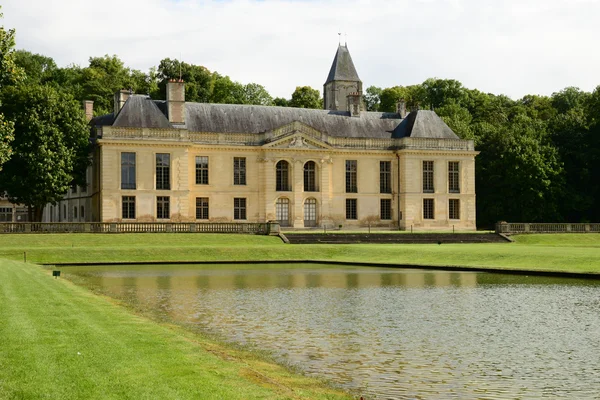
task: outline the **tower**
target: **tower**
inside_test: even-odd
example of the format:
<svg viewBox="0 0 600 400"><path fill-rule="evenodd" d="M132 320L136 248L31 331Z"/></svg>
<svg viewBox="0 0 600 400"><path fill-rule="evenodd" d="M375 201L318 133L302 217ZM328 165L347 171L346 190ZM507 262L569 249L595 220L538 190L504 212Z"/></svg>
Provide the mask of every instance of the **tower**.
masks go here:
<svg viewBox="0 0 600 400"><path fill-rule="evenodd" d="M362 105L362 83L357 73L348 49L347 44L343 45L339 44L338 48L326 81L324 85L323 95L324 101L324 109L328 110L351 111L348 96L355 97L358 92L360 99L354 99L359 102L361 111L364 107Z"/></svg>

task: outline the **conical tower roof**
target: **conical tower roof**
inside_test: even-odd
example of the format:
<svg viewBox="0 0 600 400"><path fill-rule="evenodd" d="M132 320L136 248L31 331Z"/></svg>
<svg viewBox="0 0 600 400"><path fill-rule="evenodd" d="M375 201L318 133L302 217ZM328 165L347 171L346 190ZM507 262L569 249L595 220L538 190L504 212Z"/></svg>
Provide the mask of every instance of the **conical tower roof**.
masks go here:
<svg viewBox="0 0 600 400"><path fill-rule="evenodd" d="M342 46L341 43L338 48L326 81L325 84L334 81L360 81L348 49L346 45Z"/></svg>

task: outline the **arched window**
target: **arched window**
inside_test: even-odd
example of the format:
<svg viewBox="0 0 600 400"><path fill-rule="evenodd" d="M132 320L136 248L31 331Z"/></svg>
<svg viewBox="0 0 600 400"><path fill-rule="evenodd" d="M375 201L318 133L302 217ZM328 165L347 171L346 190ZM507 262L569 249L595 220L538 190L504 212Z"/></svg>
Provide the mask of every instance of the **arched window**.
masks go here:
<svg viewBox="0 0 600 400"><path fill-rule="evenodd" d="M280 225L285 227L290 225L289 220L289 199L285 198L279 198L276 202L276 219Z"/></svg>
<svg viewBox="0 0 600 400"><path fill-rule="evenodd" d="M317 204L316 199L310 198L305 200L304 207L304 227L313 227L317 226Z"/></svg>
<svg viewBox="0 0 600 400"><path fill-rule="evenodd" d="M276 191L291 191L289 175L290 171L289 164L287 161L281 160L276 165Z"/></svg>
<svg viewBox="0 0 600 400"><path fill-rule="evenodd" d="M316 165L314 161L309 161L304 164L304 192L314 192L318 191L316 181Z"/></svg>

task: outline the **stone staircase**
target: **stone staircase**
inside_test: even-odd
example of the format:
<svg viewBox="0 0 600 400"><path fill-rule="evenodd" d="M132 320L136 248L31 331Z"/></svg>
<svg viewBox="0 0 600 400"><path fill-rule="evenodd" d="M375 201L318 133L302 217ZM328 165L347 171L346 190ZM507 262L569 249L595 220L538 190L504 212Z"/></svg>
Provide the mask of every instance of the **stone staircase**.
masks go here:
<svg viewBox="0 0 600 400"><path fill-rule="evenodd" d="M415 234L405 233L347 233L336 233L332 234L312 233L294 233L286 232L286 236L290 244L349 244L366 243L395 244L432 244L455 243L507 243L511 241L504 237L494 233L465 233L461 234L443 233L419 233Z"/></svg>

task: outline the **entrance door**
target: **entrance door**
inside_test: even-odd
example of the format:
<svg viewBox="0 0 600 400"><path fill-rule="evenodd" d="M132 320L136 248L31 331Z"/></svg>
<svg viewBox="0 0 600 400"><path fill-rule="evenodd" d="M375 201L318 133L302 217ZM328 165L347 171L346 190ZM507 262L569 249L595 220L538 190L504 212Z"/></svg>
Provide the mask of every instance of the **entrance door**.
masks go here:
<svg viewBox="0 0 600 400"><path fill-rule="evenodd" d="M310 198L305 201L304 208L304 227L313 227L317 226L317 217L316 219L317 214L316 209L317 205L316 203L316 199Z"/></svg>
<svg viewBox="0 0 600 400"><path fill-rule="evenodd" d="M290 225L289 218L289 199L285 198L279 198L276 203L276 219L281 226L286 227Z"/></svg>

